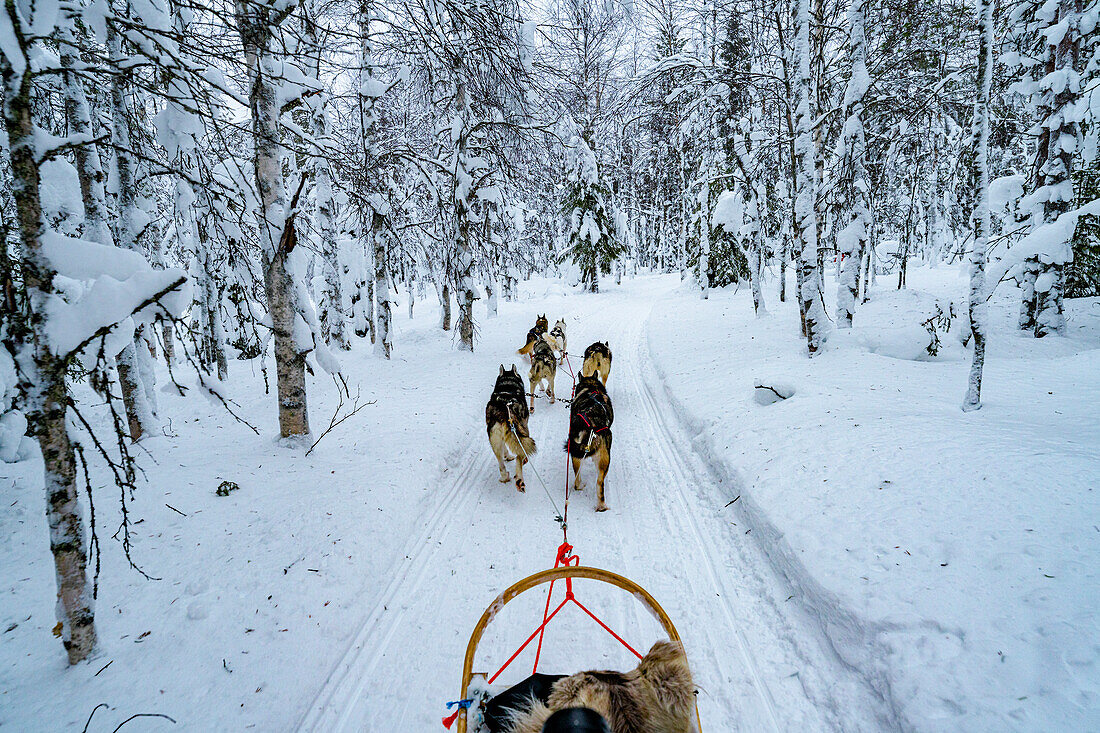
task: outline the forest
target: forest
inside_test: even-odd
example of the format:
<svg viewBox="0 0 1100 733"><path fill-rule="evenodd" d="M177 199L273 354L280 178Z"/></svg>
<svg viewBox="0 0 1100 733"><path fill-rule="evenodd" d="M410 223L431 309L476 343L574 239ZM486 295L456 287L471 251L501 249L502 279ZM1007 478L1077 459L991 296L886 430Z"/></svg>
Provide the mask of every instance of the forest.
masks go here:
<svg viewBox="0 0 1100 733"><path fill-rule="evenodd" d="M816 412L794 405L807 380L836 381L863 363L844 349L884 353L877 335L884 308L899 308L919 363L959 362L918 399L951 397L950 425L981 413L986 363L1000 385L1012 383L996 359L1034 358L1048 395L1075 394L1083 410L1096 403L1095 357L1080 374L1051 365L1095 346L1100 269L1100 2L1088 0L400 0L6 0L0 19L3 132L0 136L0 488L14 540L0 541L0 563L13 568L31 555L56 627L24 645L38 656L63 651L70 665L103 659L101 569L117 604L158 580L146 522L151 505L187 517L163 487L189 475L174 450L217 451L223 497L265 456L304 483L328 479L357 435L374 436L381 452L356 463L361 476L389 482L391 457L430 443L433 462L446 449L437 433L478 412L497 366L507 367L534 315L556 307L579 333L600 341L599 322L633 346L633 321L650 347L619 358L655 362L637 372L638 383L682 378L725 399L728 385L656 353L673 343L793 407L781 444L809 456L831 441L790 432ZM1081 428L1031 418L1034 435L1082 437L1084 447L1057 469L1036 468L1029 481L1045 489L1097 476L1095 423L1082 416ZM1042 712L1023 727L1096 724L1099 672L1090 657L1075 714ZM457 412L441 407L431 428L413 420L417 384L449 382ZM868 729L934 729L924 714L896 701L888 712L868 701ZM750 337L783 352L742 375L730 362ZM1030 422L1022 393L997 391L993 409L1007 421ZM705 433L705 407L668 388L676 411ZM371 535L380 552L397 552L414 522L393 537ZM848 727L839 714L801 720L807 729ZM999 713L956 721L962 728L1004 725ZM973 447L992 468L1003 435ZM635 405L664 414L672 410L656 392ZM0 721L36 728L12 706ZM1089 525L1098 517L1095 499L1079 499ZM5 658L0 679L18 679L17 661ZM306 708L265 720L280 730ZM29 612L2 610L10 632ZM879 433L911 447L894 424ZM556 450L565 428L539 438ZM543 491L528 475L530 502ZM587 345L570 336L574 360ZM858 397L837 393L834 410ZM685 437L680 453L700 450Z"/></svg>

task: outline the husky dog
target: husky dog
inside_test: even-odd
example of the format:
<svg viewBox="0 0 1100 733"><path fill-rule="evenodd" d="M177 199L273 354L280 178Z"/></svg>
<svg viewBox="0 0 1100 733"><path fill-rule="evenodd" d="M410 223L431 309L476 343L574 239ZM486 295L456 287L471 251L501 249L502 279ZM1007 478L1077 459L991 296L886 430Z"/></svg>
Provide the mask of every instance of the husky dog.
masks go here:
<svg viewBox="0 0 1100 733"><path fill-rule="evenodd" d="M555 401L554 388L557 360L551 347L545 337L539 339L533 346L531 354L531 366L529 374L530 394L530 411L534 411L536 388L546 381L546 397L552 405Z"/></svg>
<svg viewBox="0 0 1100 733"><path fill-rule="evenodd" d="M595 342L585 349L581 371L581 375L591 375L597 372L602 382L606 385L612 361L612 355L608 342Z"/></svg>
<svg viewBox="0 0 1100 733"><path fill-rule="evenodd" d="M511 733L539 733L547 720L556 711L571 708L587 708L600 714L609 723L612 733L689 733L693 732L694 684L682 646L679 642L659 641L649 651L634 670L628 672L604 671L583 672L554 681L548 701L535 700L529 708L515 713L512 720Z"/></svg>
<svg viewBox="0 0 1100 733"><path fill-rule="evenodd" d="M559 319L549 333L547 339L551 346L558 355L559 363L564 362L567 345L566 334L566 324L564 319Z"/></svg>
<svg viewBox="0 0 1100 733"><path fill-rule="evenodd" d="M536 342L547 333L548 327L548 317L544 314L537 317L535 325L528 333L524 346L517 350L517 354L530 355L533 348Z"/></svg>
<svg viewBox="0 0 1100 733"><path fill-rule="evenodd" d="M529 413L525 398L524 383L515 366L508 370L501 365L495 387L486 407L486 426L490 444L499 464L501 484L511 480L505 466L505 461L516 460L515 485L518 491L524 492L523 466L537 450L535 442L530 436L528 426Z"/></svg>
<svg viewBox="0 0 1100 733"><path fill-rule="evenodd" d="M607 511L604 493L604 484L611 457L612 437L611 426L614 418L612 404L604 385L595 374L582 375L577 382L571 406L568 442L566 448L571 457L574 476L573 489L580 492L583 488L578 478L582 459L594 455L597 469L597 512Z"/></svg>

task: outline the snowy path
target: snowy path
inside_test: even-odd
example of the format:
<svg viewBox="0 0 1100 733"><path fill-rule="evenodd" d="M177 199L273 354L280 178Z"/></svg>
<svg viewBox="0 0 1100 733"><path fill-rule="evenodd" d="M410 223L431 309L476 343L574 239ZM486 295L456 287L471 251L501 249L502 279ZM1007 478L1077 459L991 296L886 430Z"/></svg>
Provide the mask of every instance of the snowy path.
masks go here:
<svg viewBox="0 0 1100 733"><path fill-rule="evenodd" d="M785 603L796 592L781 581L734 506L725 506L741 488L721 485L692 451L690 438L676 420L650 361L645 329L649 312L673 284L667 279L643 279L610 293L567 299L570 346L578 355L591 340L609 340L615 356L608 387L616 409L615 440L607 487L608 513L595 514L593 489L574 495L570 505L570 540L584 563L626 574L648 589L669 612L684 639L701 692L700 707L705 730L875 729L896 724L894 714L830 649L796 605ZM440 476L438 501L387 573L388 584L369 594L372 602L352 643L319 690L299 727L311 731L438 730L444 702L456 698L461 661L470 629L487 604L512 581L551 565L560 536L550 504L532 470L527 472L528 490L524 496L497 482L496 469L481 424L448 426L465 445L453 467ZM540 670L568 672L595 667L628 668L633 658L580 618L570 617L549 632ZM541 451L532 462L558 503L562 501L568 407L539 400L530 425ZM536 624L544 597L535 591L509 605L490 626L475 668L493 671ZM657 627L632 598L608 589L578 584L578 593L630 642L645 649L658 637ZM518 681L531 667L527 651L499 681ZM569 396L570 376L560 369L556 385L559 395ZM594 487L593 470L587 466L583 474Z"/></svg>

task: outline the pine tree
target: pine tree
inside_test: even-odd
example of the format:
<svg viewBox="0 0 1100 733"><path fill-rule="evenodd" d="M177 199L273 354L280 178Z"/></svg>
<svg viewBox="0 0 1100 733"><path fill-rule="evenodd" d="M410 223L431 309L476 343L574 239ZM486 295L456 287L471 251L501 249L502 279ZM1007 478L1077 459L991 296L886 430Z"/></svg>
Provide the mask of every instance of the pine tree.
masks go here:
<svg viewBox="0 0 1100 733"><path fill-rule="evenodd" d="M571 161L562 212L569 218L569 235L567 248L562 255L562 259L570 258L580 269L582 285L587 292L599 292L599 275L611 273L611 264L624 252L614 234L614 222L606 205L607 191L600 183L595 154L579 130L569 138L569 154Z"/></svg>

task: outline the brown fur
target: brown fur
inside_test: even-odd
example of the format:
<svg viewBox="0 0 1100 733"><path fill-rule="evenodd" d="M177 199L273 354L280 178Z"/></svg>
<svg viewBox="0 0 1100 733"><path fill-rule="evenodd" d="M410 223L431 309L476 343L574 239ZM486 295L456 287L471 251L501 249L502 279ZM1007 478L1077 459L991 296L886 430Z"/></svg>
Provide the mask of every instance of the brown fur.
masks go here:
<svg viewBox="0 0 1100 733"><path fill-rule="evenodd" d="M511 481L504 462L516 460L515 484L518 491L525 492L523 466L536 451L535 441L530 437L528 425L529 412L526 403L522 378L514 365L507 371L502 364L494 390L486 406L486 427L491 447L498 461L501 484Z"/></svg>
<svg viewBox="0 0 1100 733"><path fill-rule="evenodd" d="M521 348L517 350L517 354L528 356L530 355L536 343L540 341L541 337L536 328L532 328L527 335L525 343Z"/></svg>
<svg viewBox="0 0 1100 733"><path fill-rule="evenodd" d="M613 733L691 733L694 729L694 685L682 645L678 642L660 641L654 645L634 670L624 673L608 671L583 672L556 681L547 705L536 702L530 710L517 713L510 733L540 733L543 725L553 712L571 707L587 707L599 713L608 721Z"/></svg>
<svg viewBox="0 0 1100 733"><path fill-rule="evenodd" d="M589 376L593 374L598 374L602 382L606 385L612 362L612 355L608 342L594 342L585 351L581 371L581 376Z"/></svg>
<svg viewBox="0 0 1100 733"><path fill-rule="evenodd" d="M530 409L532 413L535 408L535 397L536 389L545 381L547 399L552 405L555 401L554 390L557 363L553 351L544 337L538 341L532 348L531 366L529 374L530 396Z"/></svg>
<svg viewBox="0 0 1100 733"><path fill-rule="evenodd" d="M524 346L517 350L517 354L525 355L529 356L534 346L548 331L548 320L546 314L538 316L536 320L535 326L529 330Z"/></svg>

